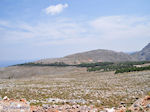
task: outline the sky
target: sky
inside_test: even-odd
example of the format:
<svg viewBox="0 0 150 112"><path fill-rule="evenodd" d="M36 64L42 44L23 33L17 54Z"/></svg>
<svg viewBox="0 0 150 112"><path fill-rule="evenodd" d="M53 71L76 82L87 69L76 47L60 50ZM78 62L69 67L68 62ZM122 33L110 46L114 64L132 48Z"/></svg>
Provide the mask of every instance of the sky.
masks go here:
<svg viewBox="0 0 150 112"><path fill-rule="evenodd" d="M141 50L144 46L150 42L150 0L0 0L0 61L13 60L31 60L49 58L62 57L70 54L97 49L106 49L118 51L129 52L137 51Z"/></svg>

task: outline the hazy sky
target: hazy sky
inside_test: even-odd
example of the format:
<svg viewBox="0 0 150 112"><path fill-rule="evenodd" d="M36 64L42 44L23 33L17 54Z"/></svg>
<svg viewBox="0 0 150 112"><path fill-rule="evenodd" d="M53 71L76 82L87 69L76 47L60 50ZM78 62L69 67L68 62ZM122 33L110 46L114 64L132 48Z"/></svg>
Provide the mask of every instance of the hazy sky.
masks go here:
<svg viewBox="0 0 150 112"><path fill-rule="evenodd" d="M127 52L140 50L143 47L150 42L150 0L0 0L0 60L22 60L35 59L46 58L61 57L73 53L96 49L107 49Z"/></svg>

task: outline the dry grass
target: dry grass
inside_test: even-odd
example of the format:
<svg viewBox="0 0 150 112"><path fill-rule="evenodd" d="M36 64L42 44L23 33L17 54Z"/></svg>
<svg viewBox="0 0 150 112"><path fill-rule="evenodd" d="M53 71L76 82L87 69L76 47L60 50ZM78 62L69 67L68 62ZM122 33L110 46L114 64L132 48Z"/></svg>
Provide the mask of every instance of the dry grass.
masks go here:
<svg viewBox="0 0 150 112"><path fill-rule="evenodd" d="M117 74L117 75L112 72L88 72L83 68L59 68L61 69L59 73L50 72L50 74L48 74L48 70L42 66L41 71L41 76L40 74L29 78L15 79L1 79L0 82L0 96L2 97L7 96L11 98L25 98L29 101L34 105L49 104L55 104L60 105L65 103L69 103L71 105L75 103L77 104L84 105L84 104L89 105L94 105L98 107L100 106L104 106L108 107L117 106L122 102L126 103L126 105L129 105L135 101L137 97L140 97L146 94L150 91L150 71L138 72L119 74ZM58 101L49 101L49 98L58 98ZM46 74L44 76L44 70L46 70ZM65 70L61 72L62 69L67 69Z"/></svg>

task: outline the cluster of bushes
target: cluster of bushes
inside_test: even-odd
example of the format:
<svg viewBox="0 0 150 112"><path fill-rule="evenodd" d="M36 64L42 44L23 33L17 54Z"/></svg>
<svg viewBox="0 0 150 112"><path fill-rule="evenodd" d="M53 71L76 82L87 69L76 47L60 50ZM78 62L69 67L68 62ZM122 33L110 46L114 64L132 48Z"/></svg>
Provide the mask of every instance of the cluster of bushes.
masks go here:
<svg viewBox="0 0 150 112"><path fill-rule="evenodd" d="M58 67L71 66L63 62L56 62L54 63L49 64L37 63L27 63L15 65L18 66L58 66Z"/></svg>
<svg viewBox="0 0 150 112"><path fill-rule="evenodd" d="M150 66L146 66L144 67L133 67L127 68L117 69L115 72L115 74L120 73L128 72L139 71L150 70Z"/></svg>
<svg viewBox="0 0 150 112"><path fill-rule="evenodd" d="M16 66L70 66L83 67L88 67L86 68L90 67L103 66L111 65L114 63L110 62L104 62L90 63L85 63L74 65L67 64L63 62L56 62L54 63L47 64L41 63L29 63L19 64Z"/></svg>
<svg viewBox="0 0 150 112"><path fill-rule="evenodd" d="M126 61L128 62L121 62L122 64L129 65L140 65L150 63L150 61L136 61L130 62Z"/></svg>
<svg viewBox="0 0 150 112"><path fill-rule="evenodd" d="M150 61L141 61L137 62L103 62L89 63L85 63L74 65L70 65L63 62L57 62L49 64L39 63L29 63L19 64L16 66L52 66L61 67L70 66L83 67L87 67L87 71L91 72L92 71L115 71L116 74L119 73L129 72L136 71L150 70L150 66L142 67L135 67L135 65L140 65L150 63Z"/></svg>
<svg viewBox="0 0 150 112"><path fill-rule="evenodd" d="M115 64L112 62L98 62L94 63L84 63L76 65L76 66L81 67L92 67L101 66L105 66Z"/></svg>
<svg viewBox="0 0 150 112"><path fill-rule="evenodd" d="M132 67L132 65L118 64L114 63L114 64L103 66L92 67L88 67L87 70L87 71L91 72L89 71L114 71L118 69L127 68Z"/></svg>
<svg viewBox="0 0 150 112"><path fill-rule="evenodd" d="M95 64L98 66L87 66L87 71L91 72L92 71L115 71L116 74L119 73L127 72L136 71L150 70L149 67L135 67L135 65L140 65L148 63L150 63L150 61L140 61L138 62L115 62L117 63L113 62L115 63L109 62L104 62L99 65ZM94 64L95 63L91 64L94 65ZM89 63L88 65L90 65Z"/></svg>

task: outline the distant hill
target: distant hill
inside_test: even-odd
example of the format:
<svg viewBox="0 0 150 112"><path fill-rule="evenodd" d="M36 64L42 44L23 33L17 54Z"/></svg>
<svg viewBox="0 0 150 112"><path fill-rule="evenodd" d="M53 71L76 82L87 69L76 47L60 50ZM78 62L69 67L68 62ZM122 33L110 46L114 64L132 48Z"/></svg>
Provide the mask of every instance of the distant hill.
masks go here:
<svg viewBox="0 0 150 112"><path fill-rule="evenodd" d="M61 58L48 59L44 59L34 62L36 63L40 63L47 64L57 62L63 62L67 64L77 64L84 63L101 62L115 62L132 61L150 61L150 42L148 45L144 47L141 51L129 53L118 52L110 50L106 50L102 49L95 50L84 52L74 54L66 56Z"/></svg>
<svg viewBox="0 0 150 112"><path fill-rule="evenodd" d="M150 42L148 45L144 47L141 51L133 53L132 56L139 60L140 61L146 61L144 60L149 61L150 61Z"/></svg>
<svg viewBox="0 0 150 112"><path fill-rule="evenodd" d="M45 59L37 61L36 62L36 63L40 63L47 64L57 62L63 62L69 64L76 64L85 63L100 62L113 62L128 61L137 61L137 59L130 55L122 52L114 52L116 51L109 50L97 49L99 50L95 50L79 53L78 53L66 56L62 58L49 59Z"/></svg>

